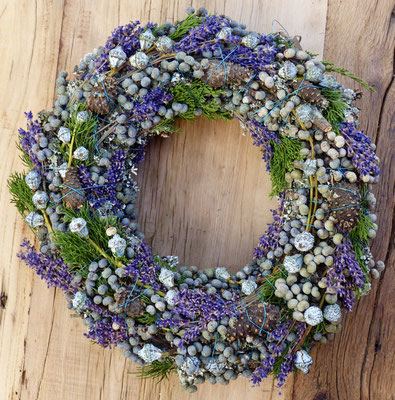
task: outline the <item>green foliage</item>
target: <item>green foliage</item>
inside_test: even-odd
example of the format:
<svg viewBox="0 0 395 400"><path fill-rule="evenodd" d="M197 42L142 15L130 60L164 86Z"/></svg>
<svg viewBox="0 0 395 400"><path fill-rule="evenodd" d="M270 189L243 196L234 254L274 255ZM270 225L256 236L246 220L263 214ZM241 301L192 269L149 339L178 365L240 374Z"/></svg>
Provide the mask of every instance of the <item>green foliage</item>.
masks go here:
<svg viewBox="0 0 395 400"><path fill-rule="evenodd" d="M353 229L350 234L350 238L353 239L361 241L365 243L367 243L369 239L368 232L369 234L369 229L373 229L373 223L371 219L368 215L363 212L362 212L359 217L358 221L356 225Z"/></svg>
<svg viewBox="0 0 395 400"><path fill-rule="evenodd" d="M134 373L141 379L158 379L158 383L164 380L164 379L168 380L171 373L176 372L176 367L174 363L171 359L167 359L162 361L160 360L156 360L150 364L146 365L142 367L138 367L138 371Z"/></svg>
<svg viewBox="0 0 395 400"><path fill-rule="evenodd" d="M224 120L231 120L230 112L224 112L220 111L221 105L219 97L224 94L224 90L214 88L204 84L201 80L196 79L190 83L179 83L169 90L173 97L173 102L184 103L188 105L188 111L183 114L179 114L178 117L188 120L192 120L196 119L195 111L198 109L202 109L202 115L208 119L213 120L217 117Z"/></svg>
<svg viewBox="0 0 395 400"><path fill-rule="evenodd" d="M152 315L146 312L144 315L136 317L135 319L139 322L147 326L154 324L157 319L159 318L159 314L156 314Z"/></svg>
<svg viewBox="0 0 395 400"><path fill-rule="evenodd" d="M262 297L265 301L269 299L273 296L276 289L275 290L274 284L277 279L284 277L284 276L281 271L276 272L276 273L266 276L266 278L263 284L258 288L258 292Z"/></svg>
<svg viewBox="0 0 395 400"><path fill-rule="evenodd" d="M270 176L272 184L272 191L270 194L271 197L278 195L288 187L288 183L285 179L285 174L294 170L293 163L296 160L301 160L302 158L300 151L302 148L300 141L296 139L291 139L284 136L278 144L271 140L271 145L273 149L273 154L270 161L270 168L271 172Z"/></svg>
<svg viewBox="0 0 395 400"><path fill-rule="evenodd" d="M151 130L152 132L159 133L171 134L174 133L180 133L180 131L176 128L175 123L175 119L173 118L171 119L165 119L163 120L152 129Z"/></svg>
<svg viewBox="0 0 395 400"><path fill-rule="evenodd" d="M287 48L292 48L293 46L293 42L291 40L287 39L284 38L278 35L274 38L274 42L275 42L277 46L285 46Z"/></svg>
<svg viewBox="0 0 395 400"><path fill-rule="evenodd" d="M19 142L17 142L16 145L17 148L21 153L19 157L22 162L24 166L30 169L33 169L33 164L30 159L29 155L23 150Z"/></svg>
<svg viewBox="0 0 395 400"><path fill-rule="evenodd" d="M314 58L318 56L318 53L314 53L307 51L306 52L307 54L311 56L311 58Z"/></svg>
<svg viewBox="0 0 395 400"><path fill-rule="evenodd" d="M68 232L64 232L56 231L54 235L55 244L60 250L60 254L65 263L73 267L78 267L75 269L79 269L83 265L88 265L94 260L100 257L100 253L85 239L80 237L74 233Z"/></svg>
<svg viewBox="0 0 395 400"><path fill-rule="evenodd" d="M96 139L94 133L96 128L97 118L91 114L89 118L85 122L81 122L77 120L77 116L78 112L86 110L86 103L78 103L76 108L71 114L69 119L66 121L65 126L71 130L72 139L74 135L74 140L73 147L72 151L79 147L84 147L88 150L90 155L94 154ZM69 153L71 142L66 147L62 144L60 144L59 149L65 159L69 159ZM82 161L80 160L73 159L73 165L78 166L82 164ZM84 165L90 165L93 161L88 159L89 160L84 161Z"/></svg>
<svg viewBox="0 0 395 400"><path fill-rule="evenodd" d="M25 174L16 172L11 175L7 182L9 191L11 195L11 203L15 204L16 207L19 213L24 217L26 212L32 212L35 208L32 201L32 190L28 186L25 181Z"/></svg>
<svg viewBox="0 0 395 400"><path fill-rule="evenodd" d="M348 106L346 102L342 98L342 91L333 90L321 89L321 94L329 101L329 106L323 111L323 115L333 127L333 130L339 133L338 125L345 120L344 113Z"/></svg>
<svg viewBox="0 0 395 400"><path fill-rule="evenodd" d="M176 23L176 28L175 32L168 36L173 40L178 39L184 36L191 29L198 26L203 22L203 18L201 17L196 16L195 14L191 14L183 20Z"/></svg>
<svg viewBox="0 0 395 400"><path fill-rule="evenodd" d="M322 62L326 67L326 72L335 72L352 79L360 84L365 88L373 92L377 91L365 81L363 79L356 76L351 72L344 68L336 67L335 68L334 64L328 61L322 61Z"/></svg>

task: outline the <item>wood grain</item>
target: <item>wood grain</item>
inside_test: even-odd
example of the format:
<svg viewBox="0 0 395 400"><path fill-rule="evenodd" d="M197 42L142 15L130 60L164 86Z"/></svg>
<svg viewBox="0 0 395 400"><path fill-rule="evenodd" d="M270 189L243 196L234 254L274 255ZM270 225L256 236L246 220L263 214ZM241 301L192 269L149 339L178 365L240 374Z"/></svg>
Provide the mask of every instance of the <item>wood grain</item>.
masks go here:
<svg viewBox="0 0 395 400"><path fill-rule="evenodd" d="M6 180L11 171L22 168L14 145L18 127L24 125L23 111L31 109L35 112L52 105L56 74L62 69L72 70L83 54L102 44L113 27L131 20L162 22L184 17L189 1L149 0L144 2L129 0L0 0L0 49L3 56L0 65L1 88L0 183L1 228L0 233L0 292L5 292L8 298L4 309L0 308L0 399L60 399L64 400L131 399L238 399L248 391L249 399L390 399L394 365L390 343L393 330L389 320L393 311L389 305L394 274L386 270L386 279L375 284L372 294L361 301L353 314L345 322L345 329L332 343L314 351L316 366L311 374L290 379L281 397L270 379L259 388L251 389L249 381L240 378L227 387L203 384L197 394L189 395L180 388L177 377L159 385L139 380L131 373L134 369L118 350L110 351L91 344L83 337L84 328L79 320L70 318L62 294L53 289L47 290L45 284L16 259L16 254L22 237L31 235L9 203ZM276 205L267 198L270 183L264 164L249 137L243 137L236 121L215 123L199 120L192 124L180 124L182 134L166 139L154 140L140 169L139 223L155 250L163 255L178 254L182 263L201 267L227 265L237 269L250 260L252 250L270 217L269 209ZM388 266L395 260L391 245L394 173L390 166L394 154L390 145L391 125L393 130L393 29L390 1L366 2L330 0L328 4L321 0L269 2L265 1L192 1L194 7L206 6L210 12L230 15L254 30L271 32L273 19L279 20L292 35L301 34L304 48L323 54L325 38L325 57L350 69L374 84L379 93L364 98L361 103L364 116L361 122L376 142L383 165L382 185L377 193L382 236L374 244L374 255L386 256ZM273 23L273 30L278 31L278 23Z"/></svg>

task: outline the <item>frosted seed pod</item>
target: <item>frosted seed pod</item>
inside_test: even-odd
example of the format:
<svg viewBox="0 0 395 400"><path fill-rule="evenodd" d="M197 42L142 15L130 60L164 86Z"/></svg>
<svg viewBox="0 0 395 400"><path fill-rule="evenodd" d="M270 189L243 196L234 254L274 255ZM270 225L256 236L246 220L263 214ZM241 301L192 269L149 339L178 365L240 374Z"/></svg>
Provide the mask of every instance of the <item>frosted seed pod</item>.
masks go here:
<svg viewBox="0 0 395 400"><path fill-rule="evenodd" d="M325 319L330 322L335 323L340 321L342 316L341 308L338 304L334 304L332 305L327 305L324 309L323 314Z"/></svg>
<svg viewBox="0 0 395 400"><path fill-rule="evenodd" d="M303 256L300 254L296 254L292 256L286 256L284 259L283 264L285 269L290 273L298 273L301 268L303 264Z"/></svg>
<svg viewBox="0 0 395 400"><path fill-rule="evenodd" d="M241 289L242 293L243 293L246 295L250 295L254 292L257 287L257 285L254 281L250 280L245 280L242 284Z"/></svg>
<svg viewBox="0 0 395 400"><path fill-rule="evenodd" d="M30 212L25 218L25 220L30 227L35 228L44 224L44 219L43 215L40 214L33 211L34 212Z"/></svg>
<svg viewBox="0 0 395 400"><path fill-rule="evenodd" d="M127 56L125 52L123 50L121 46L117 46L117 47L109 51L109 63L111 68L118 68L126 62Z"/></svg>
<svg viewBox="0 0 395 400"><path fill-rule="evenodd" d="M34 191L35 190L37 190L40 185L42 179L40 174L39 172L35 170L31 170L25 177L25 182L30 189Z"/></svg>
<svg viewBox="0 0 395 400"><path fill-rule="evenodd" d="M148 64L148 56L143 52L136 52L136 53L132 55L129 59L131 66L138 69L142 69L146 67Z"/></svg>
<svg viewBox="0 0 395 400"><path fill-rule="evenodd" d="M161 282L168 288L172 288L174 285L174 276L175 276L174 272L164 267L162 267L161 270L159 277L160 282Z"/></svg>
<svg viewBox="0 0 395 400"><path fill-rule="evenodd" d="M310 233L306 231L299 234L295 237L294 245L297 250L305 252L308 251L313 248L314 244L314 236Z"/></svg>
<svg viewBox="0 0 395 400"><path fill-rule="evenodd" d="M334 260L332 256L327 256L325 260L325 265L328 266L332 266L334 262Z"/></svg>
<svg viewBox="0 0 395 400"><path fill-rule="evenodd" d="M42 191L37 191L33 194L32 199L32 201L34 205L37 209L45 209L49 200L49 198L46 192Z"/></svg>
<svg viewBox="0 0 395 400"><path fill-rule="evenodd" d="M299 285L297 285L296 283L292 285L291 288L292 293L294 293L296 295L300 293L300 289Z"/></svg>
<svg viewBox="0 0 395 400"><path fill-rule="evenodd" d="M71 139L71 133L69 128L62 126L59 129L58 133L58 137L61 142L65 143L69 143Z"/></svg>
<svg viewBox="0 0 395 400"><path fill-rule="evenodd" d="M288 308L290 309L294 309L296 308L298 304L298 300L296 299L290 299L287 303Z"/></svg>
<svg viewBox="0 0 395 400"><path fill-rule="evenodd" d="M336 245L340 245L342 243L343 239L343 235L339 233L338 233L334 235L332 239L334 244Z"/></svg>
<svg viewBox="0 0 395 400"><path fill-rule="evenodd" d="M226 280L230 279L230 275L226 268L227 267L219 267L221 268L216 268L215 273L215 275L217 279Z"/></svg>
<svg viewBox="0 0 395 400"><path fill-rule="evenodd" d="M298 303L297 308L298 311L303 312L309 307L309 305L308 301L304 300L302 300L302 301Z"/></svg>
<svg viewBox="0 0 395 400"><path fill-rule="evenodd" d="M161 357L162 353L162 351L158 348L151 344L145 344L143 348L136 353L147 363L151 363L156 360L157 360Z"/></svg>
<svg viewBox="0 0 395 400"><path fill-rule="evenodd" d="M141 50L148 50L154 43L156 38L155 37L150 29L146 29L145 31L140 34L139 38L140 46Z"/></svg>
<svg viewBox="0 0 395 400"><path fill-rule="evenodd" d="M320 255L316 255L314 258L314 262L318 265L319 264L321 264L325 262L325 258L322 254L318 254Z"/></svg>
<svg viewBox="0 0 395 400"><path fill-rule="evenodd" d="M282 283L278 285L277 286L278 291L282 294L281 295L280 297L284 297L287 293L289 290L288 286L284 283Z"/></svg>
<svg viewBox="0 0 395 400"><path fill-rule="evenodd" d="M283 64L283 65L278 72L278 75L285 80L292 80L296 77L297 73L297 69L295 65L291 62L289 61L285 61Z"/></svg>
<svg viewBox="0 0 395 400"><path fill-rule="evenodd" d="M385 265L383 261L380 260L376 262L376 267L379 272L383 271L385 269Z"/></svg>
<svg viewBox="0 0 395 400"><path fill-rule="evenodd" d="M340 136L336 136L334 140L335 145L337 148L341 148L344 147L345 143L345 141L344 137L339 135Z"/></svg>
<svg viewBox="0 0 395 400"><path fill-rule="evenodd" d="M345 148L341 148L340 150L339 148L339 157L342 158L346 157L347 153L347 150Z"/></svg>
<svg viewBox="0 0 395 400"><path fill-rule="evenodd" d="M122 238L119 234L115 234L108 242L108 247L110 248L114 255L118 257L122 257L124 255L126 247L126 240Z"/></svg>
<svg viewBox="0 0 395 400"><path fill-rule="evenodd" d="M161 52L165 52L166 53L171 51L174 45L174 43L172 39L170 37L166 36L162 36L156 41L155 45L156 49Z"/></svg>
<svg viewBox="0 0 395 400"><path fill-rule="evenodd" d="M304 321L304 316L302 312L298 311L294 311L292 315L293 319L294 319L301 322Z"/></svg>
<svg viewBox="0 0 395 400"><path fill-rule="evenodd" d="M288 48L284 50L284 54L285 58L291 59L291 58L295 57L296 53L296 50L293 48Z"/></svg>
<svg viewBox="0 0 395 400"><path fill-rule="evenodd" d="M257 34L249 34L245 36L244 36L242 40L241 41L242 44L247 47L252 49L256 47L257 46L259 42L259 36L258 38Z"/></svg>
<svg viewBox="0 0 395 400"><path fill-rule="evenodd" d="M263 71L262 70L259 74L259 78L263 83L267 77L269 77L268 73Z"/></svg>
<svg viewBox="0 0 395 400"><path fill-rule="evenodd" d="M307 69L311 68L315 66L315 64L313 60L308 60L307 62L306 60L305 67Z"/></svg>
<svg viewBox="0 0 395 400"><path fill-rule="evenodd" d="M311 291L311 295L315 298L317 299L321 297L320 291L319 290L317 286L314 286Z"/></svg>
<svg viewBox="0 0 395 400"><path fill-rule="evenodd" d="M314 65L307 69L305 76L305 79L308 81L315 83L319 82L322 80L323 76L322 70Z"/></svg>
<svg viewBox="0 0 395 400"><path fill-rule="evenodd" d="M345 175L347 179L350 183L355 183L357 180L357 176L354 172L350 171L347 171L345 174Z"/></svg>
<svg viewBox="0 0 395 400"><path fill-rule="evenodd" d="M317 177L321 177L325 175L326 174L326 170L325 167L321 167L319 168L318 168L316 173Z"/></svg>
<svg viewBox="0 0 395 400"><path fill-rule="evenodd" d="M311 357L309 355L305 350L300 350L296 352L296 358L294 364L296 368L300 370L305 374L309 373L309 369L313 362Z"/></svg>
<svg viewBox="0 0 395 400"><path fill-rule="evenodd" d="M80 160L84 161L88 159L89 157L89 152L85 147L81 146L74 150L73 155L74 158Z"/></svg>
<svg viewBox="0 0 395 400"><path fill-rule="evenodd" d="M316 326L317 325L323 321L323 314L320 308L316 306L311 306L304 312L304 316L306 323L312 326Z"/></svg>
<svg viewBox="0 0 395 400"><path fill-rule="evenodd" d="M296 107L295 110L297 118L302 122L306 122L311 121L314 117L314 110L309 104L305 103Z"/></svg>
<svg viewBox="0 0 395 400"><path fill-rule="evenodd" d="M74 233L83 238L88 236L88 232L87 225L86 221L82 218L73 218L70 223L69 226L71 232Z"/></svg>
<svg viewBox="0 0 395 400"><path fill-rule="evenodd" d="M308 295L311 294L312 284L311 282L307 282L305 283L304 283L302 288L303 292L304 293Z"/></svg>
<svg viewBox="0 0 395 400"><path fill-rule="evenodd" d="M265 86L270 89L274 87L274 80L271 76L267 76L264 81Z"/></svg>
<svg viewBox="0 0 395 400"><path fill-rule="evenodd" d="M86 122L89 118L90 116L88 111L81 111L79 112L78 112L76 117L77 121L81 123Z"/></svg>
<svg viewBox="0 0 395 400"><path fill-rule="evenodd" d="M304 262L307 264L313 260L314 258L315 257L311 254L309 253L305 255L304 258Z"/></svg>
<svg viewBox="0 0 395 400"><path fill-rule="evenodd" d="M324 246L322 250L322 254L326 257L333 254L334 250L331 246L325 245L327 246Z"/></svg>

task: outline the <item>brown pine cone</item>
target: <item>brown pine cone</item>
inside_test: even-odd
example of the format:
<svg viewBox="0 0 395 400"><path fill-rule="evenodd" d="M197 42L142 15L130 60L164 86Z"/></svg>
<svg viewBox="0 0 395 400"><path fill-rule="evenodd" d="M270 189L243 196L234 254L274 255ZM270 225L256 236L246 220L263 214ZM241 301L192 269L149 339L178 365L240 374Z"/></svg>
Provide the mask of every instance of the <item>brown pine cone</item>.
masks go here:
<svg viewBox="0 0 395 400"><path fill-rule="evenodd" d="M117 83L115 78L111 77L106 77L102 82L98 82L93 88L91 93L87 101L88 110L99 115L106 115L111 111L112 107L112 102L115 98L117 94Z"/></svg>
<svg viewBox="0 0 395 400"><path fill-rule="evenodd" d="M296 94L301 98L306 101L312 104L318 105L323 108L327 107L329 103L321 93L318 88L312 86L315 85L308 81L297 81L292 83L293 90L298 90Z"/></svg>
<svg viewBox="0 0 395 400"><path fill-rule="evenodd" d="M210 86L215 88L222 87L226 83L227 85L244 83L251 79L253 75L252 71L232 62L224 62L220 66L221 60L214 60L210 62L210 63L208 68L204 70L204 74L201 79L205 83ZM224 64L226 64L226 68L224 68Z"/></svg>
<svg viewBox="0 0 395 400"><path fill-rule="evenodd" d="M349 232L354 228L357 223L359 218L361 205L360 206L361 201L358 186L354 184L344 182L340 182L332 191L330 199L329 210L332 210L328 215L334 217L341 231L345 232Z"/></svg>
<svg viewBox="0 0 395 400"><path fill-rule="evenodd" d="M129 297L132 287L129 288L121 287L116 292L114 295L116 301L116 305L120 311L125 311L127 316L133 318L144 314L146 306L143 300L139 297L131 301L134 297L133 294ZM126 310L125 309L125 303L127 303L126 306Z"/></svg>
<svg viewBox="0 0 395 400"><path fill-rule="evenodd" d="M265 303L265 308L261 301L259 301L247 306L248 316L244 309L242 314L235 320L234 326L229 328L227 334L227 338L230 344L231 343L236 340L244 339L248 336L255 336L259 335L261 326L265 320L262 330L268 331L272 329L280 316L280 308L271 304Z"/></svg>
<svg viewBox="0 0 395 400"><path fill-rule="evenodd" d="M82 190L77 190L83 188L83 187L79 179L78 174L77 168L72 167L67 170L65 177L63 181L64 185L62 189L62 194L64 197L63 201L66 207L74 209L78 209L82 207L86 200Z"/></svg>

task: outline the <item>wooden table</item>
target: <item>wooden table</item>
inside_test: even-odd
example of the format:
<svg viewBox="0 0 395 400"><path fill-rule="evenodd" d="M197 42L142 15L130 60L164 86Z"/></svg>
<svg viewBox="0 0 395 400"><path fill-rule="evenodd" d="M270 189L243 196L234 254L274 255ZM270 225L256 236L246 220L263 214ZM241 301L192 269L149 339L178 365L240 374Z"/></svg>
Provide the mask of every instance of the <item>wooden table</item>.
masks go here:
<svg viewBox="0 0 395 400"><path fill-rule="evenodd" d="M33 113L52 106L55 80L60 69L70 70L84 54L104 42L112 28L133 19L161 22L183 18L190 1L148 0L0 0L1 89L0 148L1 210L0 251L1 257L0 290L8 297L4 307L0 309L0 399L59 399L64 400L155 399L214 399L292 399L315 400L336 399L353 400L362 399L383 400L393 398L395 371L391 318L394 314L393 298L394 274L390 267L374 284L370 295L360 301L352 314L345 318L343 331L332 342L313 351L314 367L309 375L290 378L281 398L273 382L270 378L259 388L252 389L248 380L241 378L227 386L204 384L192 396L181 389L176 376L157 386L151 380L141 381L129 373L135 369L118 350L110 351L89 343L83 336L84 329L79 319L71 319L61 292L50 289L15 258L23 236L33 236L9 203L6 181L11 171L23 169L15 148L17 128L25 125L23 111L32 109ZM178 254L182 263L203 267L225 265L235 269L249 262L253 248L271 218L269 210L277 205L268 199L271 184L257 148L252 147L250 138L242 136L237 122L224 123L199 120L192 124L179 124L183 133L168 139L157 139L150 145L146 160L140 168L139 221L154 249L162 255ZM364 92L364 99L360 101L362 126L377 145L382 164L381 186L375 188L380 233L373 246L374 257L384 259L389 268L394 261L392 221L394 199L393 194L395 169L389 165L394 156L390 135L394 130L393 106L394 100L393 67L394 24L391 0L351 0L284 0L280 2L261 0L208 1L192 2L193 7L206 6L210 12L229 15L258 31L269 33L281 29L273 19L279 20L292 35L301 34L303 48L325 55L325 59L352 70L376 88L377 93ZM353 81L342 79L347 86L360 89Z"/></svg>

